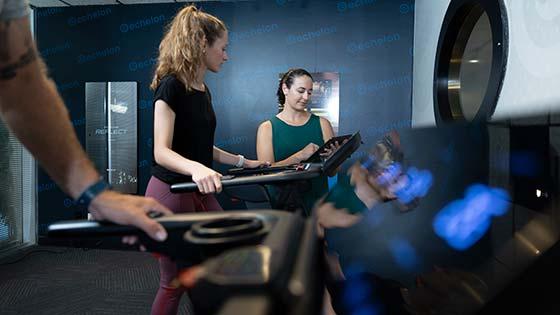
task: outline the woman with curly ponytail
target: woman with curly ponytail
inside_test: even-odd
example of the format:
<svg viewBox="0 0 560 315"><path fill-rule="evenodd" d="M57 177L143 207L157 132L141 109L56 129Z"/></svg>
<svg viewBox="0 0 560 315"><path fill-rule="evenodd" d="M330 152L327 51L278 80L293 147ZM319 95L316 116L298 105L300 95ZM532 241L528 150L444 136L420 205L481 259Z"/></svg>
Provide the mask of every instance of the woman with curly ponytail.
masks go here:
<svg viewBox="0 0 560 315"><path fill-rule="evenodd" d="M159 47L159 56L151 87L154 92L154 160L151 177L146 192L146 196L153 197L176 213L183 212L209 211L222 210L213 194L221 191L221 174L212 169L212 161L242 167L257 167L266 164L259 161L245 159L242 155L233 155L214 146L214 135L216 127L216 118L212 105L210 92L204 81L207 71L218 72L224 62L228 60L226 49L228 41L228 33L225 24L216 17L200 11L192 4L180 10L169 25ZM178 271L177 263L166 257L160 257L160 286L152 307L152 314L176 314L180 299L185 289L173 283ZM192 181L197 184L199 192L175 194L170 194L170 184Z"/></svg>

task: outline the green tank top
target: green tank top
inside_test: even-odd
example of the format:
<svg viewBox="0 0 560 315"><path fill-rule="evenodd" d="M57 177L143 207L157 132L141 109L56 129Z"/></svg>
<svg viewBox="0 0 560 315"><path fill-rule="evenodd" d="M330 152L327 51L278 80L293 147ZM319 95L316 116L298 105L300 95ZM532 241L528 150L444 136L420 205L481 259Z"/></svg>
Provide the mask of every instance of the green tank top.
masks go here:
<svg viewBox="0 0 560 315"><path fill-rule="evenodd" d="M320 117L312 114L309 119L303 126L293 126L286 123L275 116L270 120L272 127L272 135L273 149L275 161L280 161L285 159L302 149L311 142L321 147L324 143L320 121ZM304 209L308 215L316 201L328 192L328 181L327 176L321 176L311 180L311 190L305 193L304 198ZM276 197L277 191L272 188L272 198Z"/></svg>

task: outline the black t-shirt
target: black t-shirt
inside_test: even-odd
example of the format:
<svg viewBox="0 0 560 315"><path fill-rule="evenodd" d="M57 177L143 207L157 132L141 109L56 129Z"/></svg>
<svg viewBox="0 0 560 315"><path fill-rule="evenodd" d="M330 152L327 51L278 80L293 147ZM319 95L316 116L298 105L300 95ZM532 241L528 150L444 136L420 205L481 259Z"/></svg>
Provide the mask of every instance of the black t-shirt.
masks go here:
<svg viewBox="0 0 560 315"><path fill-rule="evenodd" d="M159 85L155 92L153 102L155 107L156 100L164 100L175 113L175 118L172 145L171 150L190 160L196 161L208 167L212 168L214 137L216 126L216 117L212 106L210 93L207 87L205 92L197 90L188 91L183 83L174 76L168 75L161 80ZM169 184L192 181L191 176L184 175L171 171L156 163L153 158L152 175Z"/></svg>

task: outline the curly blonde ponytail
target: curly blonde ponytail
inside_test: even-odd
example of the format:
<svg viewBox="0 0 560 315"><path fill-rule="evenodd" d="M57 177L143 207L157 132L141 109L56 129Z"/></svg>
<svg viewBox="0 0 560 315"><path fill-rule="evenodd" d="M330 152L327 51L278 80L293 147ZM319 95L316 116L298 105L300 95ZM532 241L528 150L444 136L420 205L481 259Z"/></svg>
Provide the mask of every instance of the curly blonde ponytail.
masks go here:
<svg viewBox="0 0 560 315"><path fill-rule="evenodd" d="M155 90L164 76L171 74L176 75L190 90L195 80L197 71L199 68L204 56L203 48L205 43L210 46L214 43L216 39L222 36L227 29L224 23L216 17L198 10L194 5L188 5L180 10L169 25L159 47L159 56L154 76L150 88Z"/></svg>

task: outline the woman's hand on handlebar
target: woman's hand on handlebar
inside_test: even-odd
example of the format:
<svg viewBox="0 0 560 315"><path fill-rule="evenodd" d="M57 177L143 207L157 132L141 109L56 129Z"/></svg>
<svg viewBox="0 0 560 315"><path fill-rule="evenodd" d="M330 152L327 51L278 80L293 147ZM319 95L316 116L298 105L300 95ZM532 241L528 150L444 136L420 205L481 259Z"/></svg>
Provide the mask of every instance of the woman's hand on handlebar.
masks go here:
<svg viewBox="0 0 560 315"><path fill-rule="evenodd" d="M268 161L252 160L245 160L243 167L247 168L251 168L266 167L270 166L272 164Z"/></svg>
<svg viewBox="0 0 560 315"><path fill-rule="evenodd" d="M307 160L312 155L319 149L319 146L317 144L313 143L310 143L297 153L298 155L298 159L300 162L303 161Z"/></svg>
<svg viewBox="0 0 560 315"><path fill-rule="evenodd" d="M199 163L192 172L192 179L196 184L200 192L204 194L219 193L222 189L221 179L222 175L219 173Z"/></svg>

